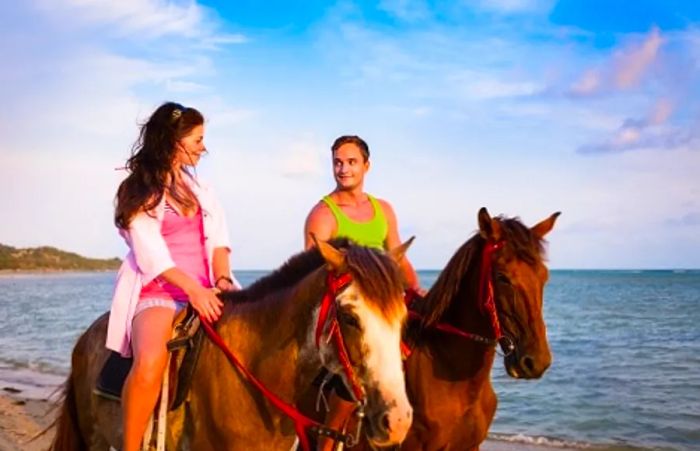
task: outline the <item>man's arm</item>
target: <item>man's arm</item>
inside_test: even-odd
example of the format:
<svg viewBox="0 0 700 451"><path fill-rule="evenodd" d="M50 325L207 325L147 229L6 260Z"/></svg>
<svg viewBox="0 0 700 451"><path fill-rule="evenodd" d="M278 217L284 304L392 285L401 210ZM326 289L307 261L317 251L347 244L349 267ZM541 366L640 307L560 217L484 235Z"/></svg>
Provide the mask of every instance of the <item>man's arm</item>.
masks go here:
<svg viewBox="0 0 700 451"><path fill-rule="evenodd" d="M388 226L387 236L385 242L385 247L387 250L394 249L402 244L399 236L397 218L391 205L384 200L378 199L387 220ZM401 262L399 263L407 283L409 287L417 291L418 293L423 294L425 290L421 288L417 274L411 263L405 255Z"/></svg>
<svg viewBox="0 0 700 451"><path fill-rule="evenodd" d="M329 208L323 202L319 202L311 211L307 217L304 228L304 249L308 249L315 246L312 234L318 239L323 241L327 241L334 237L337 228L335 218Z"/></svg>

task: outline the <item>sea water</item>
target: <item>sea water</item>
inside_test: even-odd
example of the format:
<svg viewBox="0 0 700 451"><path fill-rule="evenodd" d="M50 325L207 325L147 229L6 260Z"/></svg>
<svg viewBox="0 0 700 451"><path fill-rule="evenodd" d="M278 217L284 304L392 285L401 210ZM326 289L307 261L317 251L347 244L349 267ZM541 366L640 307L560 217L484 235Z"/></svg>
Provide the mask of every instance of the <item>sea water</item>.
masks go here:
<svg viewBox="0 0 700 451"><path fill-rule="evenodd" d="M514 380L506 376L501 358L495 361L492 376L499 403L495 420L491 428L491 438L516 444L534 444L550 447L584 448L612 450L639 449L700 449L700 271L555 271L551 273L545 292L544 313L554 360L551 367L539 381ZM92 321L109 308L115 273L4 274L0 279L0 386L19 382L31 386L54 383L68 372L71 350L77 337ZM245 287L268 272L263 271L238 271L236 275ZM424 287L430 286L436 279L438 271L418 271Z"/></svg>

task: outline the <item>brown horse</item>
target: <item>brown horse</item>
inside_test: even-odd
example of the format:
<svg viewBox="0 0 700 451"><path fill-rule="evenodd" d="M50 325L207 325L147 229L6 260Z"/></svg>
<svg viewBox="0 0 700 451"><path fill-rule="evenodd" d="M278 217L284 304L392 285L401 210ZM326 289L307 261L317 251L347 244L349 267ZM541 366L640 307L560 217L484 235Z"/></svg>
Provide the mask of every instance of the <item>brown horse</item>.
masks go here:
<svg viewBox="0 0 700 451"><path fill-rule="evenodd" d="M410 323L408 335L415 348L406 363L406 387L414 410L414 422L401 448L408 450L478 450L480 444L486 437L496 409L497 399L491 384L490 375L494 359L497 330L501 330L505 369L511 377L528 379L541 377L552 362L542 312L544 286L549 273L543 262L543 238L552 228L559 212L529 229L516 219L491 218L484 207L478 214L479 232L465 243L453 256L425 298L414 302L412 308L421 320ZM491 311L483 305L489 291L480 286L482 280L489 282L493 301ZM455 329L468 334L457 334Z"/></svg>
<svg viewBox="0 0 700 451"><path fill-rule="evenodd" d="M410 425L412 413L405 391L400 352L400 336L406 316L400 272L395 262L405 252L407 244L387 254L346 243L340 250L327 243L319 243L318 247L295 256L279 269L243 291L223 294L226 308L216 327L226 343L250 371L280 398L293 403L323 367L344 377L336 350L325 336L331 334L327 323L319 344L316 339L316 323L319 316L319 306L327 291L329 274L350 274L350 284L335 296L334 303L337 322L349 354L352 370L365 394L367 437L374 445L383 446L402 442ZM168 415L168 449L212 450L216 449L289 450L295 441L293 422L278 411L229 364L221 350L206 340L201 351L188 400L181 408ZM108 317L104 314L79 339L72 354L72 371L66 383L65 401L57 423L57 434L51 447L55 450L104 450L121 447L121 404L93 395L97 376L108 355L104 345Z"/></svg>

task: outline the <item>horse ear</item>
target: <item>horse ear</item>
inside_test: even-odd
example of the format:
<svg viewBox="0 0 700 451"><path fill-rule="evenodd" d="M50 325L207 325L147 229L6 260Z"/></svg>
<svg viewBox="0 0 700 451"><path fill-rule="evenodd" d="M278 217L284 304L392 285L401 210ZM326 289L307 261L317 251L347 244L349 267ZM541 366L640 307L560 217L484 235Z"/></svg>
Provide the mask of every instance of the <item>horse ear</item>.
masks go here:
<svg viewBox="0 0 700 451"><path fill-rule="evenodd" d="M339 271L343 269L345 265L345 255L342 251L337 249L330 244L324 241L320 240L312 233L311 235L314 242L316 246L319 250L322 256L328 265L334 270Z"/></svg>
<svg viewBox="0 0 700 451"><path fill-rule="evenodd" d="M556 212L546 219L540 222L531 228L532 233L537 237L541 239L549 232L551 231L553 227L556 220L561 213L562 212Z"/></svg>
<svg viewBox="0 0 700 451"><path fill-rule="evenodd" d="M499 241L501 236L501 230L500 223L495 219L491 218L486 208L482 207L478 213L479 230L482 237L487 240Z"/></svg>
<svg viewBox="0 0 700 451"><path fill-rule="evenodd" d="M413 236L402 244L388 251L389 256L397 263L400 263L404 257L408 249L411 245L415 238L415 236Z"/></svg>

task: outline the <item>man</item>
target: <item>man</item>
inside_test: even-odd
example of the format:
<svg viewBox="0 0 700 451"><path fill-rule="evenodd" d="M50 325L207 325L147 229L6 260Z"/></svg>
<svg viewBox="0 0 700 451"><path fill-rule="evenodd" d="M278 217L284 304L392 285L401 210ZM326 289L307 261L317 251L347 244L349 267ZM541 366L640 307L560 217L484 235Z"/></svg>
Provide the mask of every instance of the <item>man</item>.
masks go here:
<svg viewBox="0 0 700 451"><path fill-rule="evenodd" d="M401 243L398 231L397 219L393 209L387 201L376 198L364 192L364 178L370 167L368 146L364 140L357 136L340 136L332 145L333 169L336 188L313 207L306 220L304 234L306 250L314 245L312 234L318 239L326 241L336 237L346 237L364 246L386 249L397 248ZM401 267L409 287L421 291L416 273L408 259L404 257Z"/></svg>
<svg viewBox="0 0 700 451"><path fill-rule="evenodd" d="M369 159L370 153L367 143L358 136L341 136L332 144L333 172L337 187L313 207L306 220L304 231L305 249L315 246L312 234L318 239L326 241L336 237L346 237L361 245L383 249L394 249L400 245L396 215L388 202L374 197L364 192L364 178L370 167ZM354 405L341 380L338 377L333 385L337 395L330 395L330 410L327 416L326 425L340 430L353 411ZM423 295L425 291L420 287L417 275L411 264L405 256L400 264L408 286ZM319 438L319 450L327 451L332 449L334 444L332 440Z"/></svg>

